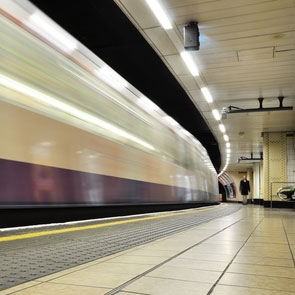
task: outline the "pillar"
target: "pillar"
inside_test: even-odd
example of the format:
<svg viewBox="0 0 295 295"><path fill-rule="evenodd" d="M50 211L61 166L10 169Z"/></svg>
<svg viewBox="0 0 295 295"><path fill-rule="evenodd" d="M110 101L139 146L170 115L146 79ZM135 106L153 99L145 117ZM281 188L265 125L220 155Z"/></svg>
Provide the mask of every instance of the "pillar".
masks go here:
<svg viewBox="0 0 295 295"><path fill-rule="evenodd" d="M252 192L253 190L253 199L260 199L260 163L254 163L253 168L253 187ZM258 202L259 204L259 201Z"/></svg>
<svg viewBox="0 0 295 295"><path fill-rule="evenodd" d="M250 186L250 193L248 195L248 200L251 199L249 200L251 201L247 201L251 203L253 199L253 170L251 169L247 169L247 178L249 182Z"/></svg>
<svg viewBox="0 0 295 295"><path fill-rule="evenodd" d="M282 183L273 183L272 188L273 201L277 201L280 200L276 197L276 193L279 187L283 186L285 185L281 182L286 182L287 169L286 168L287 161L286 152L286 134L282 132L276 132L272 133L264 133L263 148L263 155L264 159L263 164L263 176L264 198L264 202L265 206L269 206L271 198L271 182L280 182Z"/></svg>

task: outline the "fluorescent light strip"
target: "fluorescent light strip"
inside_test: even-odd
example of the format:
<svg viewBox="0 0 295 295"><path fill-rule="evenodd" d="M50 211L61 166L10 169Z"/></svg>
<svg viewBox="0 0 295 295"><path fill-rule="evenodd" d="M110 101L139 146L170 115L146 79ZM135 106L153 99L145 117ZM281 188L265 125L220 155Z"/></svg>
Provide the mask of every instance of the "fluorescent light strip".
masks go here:
<svg viewBox="0 0 295 295"><path fill-rule="evenodd" d="M180 54L186 65L189 70L193 76L199 76L199 72L198 69L193 60L189 54L188 52L184 51L180 53Z"/></svg>
<svg viewBox="0 0 295 295"><path fill-rule="evenodd" d="M213 109L212 112L214 116L217 121L220 120L221 117L219 111L217 109Z"/></svg>
<svg viewBox="0 0 295 295"><path fill-rule="evenodd" d="M62 102L56 99L50 97L42 93L20 83L7 77L0 74L0 83L6 87L34 98L55 108L87 122L93 124L109 131L115 134L128 139L147 148L151 150L155 150L153 146L137 137L117 127L94 116L85 112L81 111L80 110Z"/></svg>
<svg viewBox="0 0 295 295"><path fill-rule="evenodd" d="M229 141L229 139L228 135L224 134L224 136L223 136L225 141Z"/></svg>
<svg viewBox="0 0 295 295"><path fill-rule="evenodd" d="M226 144L227 149L228 148L230 148L230 143L228 141Z"/></svg>
<svg viewBox="0 0 295 295"><path fill-rule="evenodd" d="M208 103L212 103L213 101L213 99L207 87L203 87L202 89L201 87L201 90L205 98Z"/></svg>
<svg viewBox="0 0 295 295"><path fill-rule="evenodd" d="M153 12L162 26L165 30L172 29L172 25L164 10L160 4L158 0L146 0L146 1L150 8Z"/></svg>
<svg viewBox="0 0 295 295"><path fill-rule="evenodd" d="M63 32L63 30L44 14L38 11L36 12L30 16L29 20L36 28L38 33L38 31L39 31L43 32L43 36L49 40L52 43L58 47L62 49L70 52L74 51L77 47L77 44L74 39L67 32Z"/></svg>
<svg viewBox="0 0 295 295"><path fill-rule="evenodd" d="M219 128L223 134L224 133L226 132L225 126L223 124L219 124Z"/></svg>
<svg viewBox="0 0 295 295"><path fill-rule="evenodd" d="M230 149L226 149L226 153L229 154L230 154L231 150Z"/></svg>

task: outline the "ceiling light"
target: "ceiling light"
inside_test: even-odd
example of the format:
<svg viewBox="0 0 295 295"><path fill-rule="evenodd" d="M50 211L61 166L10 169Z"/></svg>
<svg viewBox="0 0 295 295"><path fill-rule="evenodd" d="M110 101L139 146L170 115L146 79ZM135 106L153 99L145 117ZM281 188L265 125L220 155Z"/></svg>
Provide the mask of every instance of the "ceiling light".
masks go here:
<svg viewBox="0 0 295 295"><path fill-rule="evenodd" d="M186 65L189 70L193 76L199 76L199 72L196 65L195 64L193 60L189 54L188 52L184 51L182 52L180 53L182 54L180 54Z"/></svg>
<svg viewBox="0 0 295 295"><path fill-rule="evenodd" d="M226 144L227 149L228 148L230 147L230 143L228 141Z"/></svg>
<svg viewBox="0 0 295 295"><path fill-rule="evenodd" d="M218 110L217 109L213 109L215 110L212 110L212 112L216 120L220 120L220 114Z"/></svg>
<svg viewBox="0 0 295 295"><path fill-rule="evenodd" d="M223 124L219 124L219 127L222 133L225 133L226 130L224 125Z"/></svg>
<svg viewBox="0 0 295 295"><path fill-rule="evenodd" d="M226 135L223 136L225 141L229 141L229 139L228 135L224 134Z"/></svg>
<svg viewBox="0 0 295 295"><path fill-rule="evenodd" d="M163 9L158 0L146 0L147 3L153 12L164 29L169 30L167 29L172 29L172 25L169 19Z"/></svg>
<svg viewBox="0 0 295 295"><path fill-rule="evenodd" d="M208 103L212 103L213 101L213 99L207 87L203 87L202 89L201 87L201 90L205 98Z"/></svg>
<svg viewBox="0 0 295 295"><path fill-rule="evenodd" d="M128 82L119 75L114 71L108 67L106 66L104 66L98 70L95 70L95 72L99 78L100 78L112 87L116 88L118 90L122 90L127 87L128 87Z"/></svg>
<svg viewBox="0 0 295 295"><path fill-rule="evenodd" d="M75 39L69 34L61 28L49 18L44 14L38 11L31 15L29 19L31 23L29 23L29 25L33 24L35 26L37 33L38 31L42 33L43 33L42 36L55 45L63 50L71 52L77 48L77 44Z"/></svg>
<svg viewBox="0 0 295 295"><path fill-rule="evenodd" d="M226 149L226 153L228 154L232 151L230 149Z"/></svg>
<svg viewBox="0 0 295 295"><path fill-rule="evenodd" d="M109 131L117 135L128 139L149 149L154 150L156 149L152 145L145 141L132 134L105 121L86 112L82 111L78 109L57 99L51 97L41 92L2 75L0 75L0 84L4 85L4 86L31 97L41 102L51 106L78 119L97 126L104 129Z"/></svg>

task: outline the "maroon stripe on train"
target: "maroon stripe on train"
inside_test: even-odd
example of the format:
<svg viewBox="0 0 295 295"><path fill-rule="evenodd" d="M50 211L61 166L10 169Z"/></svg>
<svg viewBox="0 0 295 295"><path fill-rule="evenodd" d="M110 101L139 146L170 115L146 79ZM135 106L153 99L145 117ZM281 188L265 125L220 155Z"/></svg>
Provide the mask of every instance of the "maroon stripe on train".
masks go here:
<svg viewBox="0 0 295 295"><path fill-rule="evenodd" d="M121 178L91 173L77 171L9 160L4 159L0 159L0 205L15 205L28 204L32 205L45 204L78 204L101 205L120 203L120 204L129 203L137 204L144 203L172 203L195 202L217 202L216 197L206 192L188 189L179 187Z"/></svg>

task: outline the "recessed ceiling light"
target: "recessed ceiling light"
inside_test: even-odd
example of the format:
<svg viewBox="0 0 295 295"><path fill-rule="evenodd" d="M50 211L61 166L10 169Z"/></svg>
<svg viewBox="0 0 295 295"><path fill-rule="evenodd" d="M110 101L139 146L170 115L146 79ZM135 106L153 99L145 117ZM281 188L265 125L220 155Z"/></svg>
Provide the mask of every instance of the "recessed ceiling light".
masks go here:
<svg viewBox="0 0 295 295"><path fill-rule="evenodd" d="M217 121L220 120L221 117L219 111L217 109L213 109L212 112L214 116Z"/></svg>
<svg viewBox="0 0 295 295"><path fill-rule="evenodd" d="M228 148L230 147L230 143L228 141L226 144L227 149Z"/></svg>
<svg viewBox="0 0 295 295"><path fill-rule="evenodd" d="M197 67L193 60L188 52L184 51L182 52L180 53L182 54L180 54L186 65L189 70L193 76L199 76L199 72Z"/></svg>
<svg viewBox="0 0 295 295"><path fill-rule="evenodd" d="M225 141L229 141L229 139L228 135L224 134L226 135L223 136Z"/></svg>
<svg viewBox="0 0 295 295"><path fill-rule="evenodd" d="M225 133L226 130L224 125L223 124L219 124L219 127L222 133Z"/></svg>
<svg viewBox="0 0 295 295"><path fill-rule="evenodd" d="M201 90L205 98L208 103L212 103L213 101L213 99L207 87L203 87L202 89L201 87Z"/></svg>
<svg viewBox="0 0 295 295"><path fill-rule="evenodd" d="M146 0L147 3L153 12L164 29L169 30L167 29L172 29L172 25L169 19L164 10L160 4L158 0Z"/></svg>

